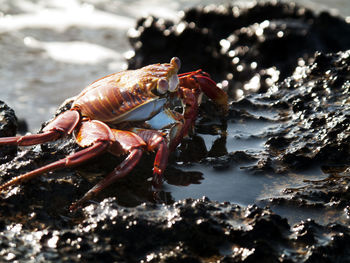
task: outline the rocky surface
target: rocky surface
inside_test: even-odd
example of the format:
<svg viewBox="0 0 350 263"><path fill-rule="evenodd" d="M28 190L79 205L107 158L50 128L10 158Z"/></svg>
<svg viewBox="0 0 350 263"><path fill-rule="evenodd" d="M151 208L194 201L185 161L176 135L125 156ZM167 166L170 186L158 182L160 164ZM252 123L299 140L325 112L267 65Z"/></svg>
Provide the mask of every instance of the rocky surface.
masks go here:
<svg viewBox="0 0 350 263"><path fill-rule="evenodd" d="M0 101L0 137L5 137L12 136L16 135L18 126L17 123L17 119L13 110L7 106L4 102ZM8 162L12 158L16 155L16 150L17 148L13 146L1 146L0 157L0 164Z"/></svg>
<svg viewBox="0 0 350 263"><path fill-rule="evenodd" d="M106 199L99 204L87 206L84 210L84 219L70 228L65 225L60 230L55 227L46 228L40 227L30 231L27 224L12 223L8 224L2 223L1 233L3 237L0 242L2 258L9 261L13 260L30 261L35 258L36 262L92 262L96 261L107 262L230 262L344 262L349 260L350 255L345 243L350 241L349 228L335 224L324 226L319 225L312 220L300 223L291 228L286 220L266 209L262 209L255 206L244 208L227 203L218 203L203 199L194 200L190 199L177 202L170 206L146 204L133 208L127 208L117 205L114 199Z"/></svg>
<svg viewBox="0 0 350 263"><path fill-rule="evenodd" d="M152 175L152 155L146 156L130 177L125 178L94 199L83 209L72 213L68 211L69 205L80 197L120 161L107 154L82 167L58 172L36 178L1 194L0 205L0 255L3 261L40 262L189 262L349 262L350 251L346 244L350 241L349 220L349 101L350 51L342 51L350 46L346 37L350 28L342 19L325 13L317 14L292 4L266 3L247 8L213 6L186 11L178 24L151 17L139 20L137 27L129 33L136 55L128 61L131 68L159 61L167 61L175 54L183 59L185 72L202 66L229 92L232 100L227 117L217 115L214 105L207 101L202 104L194 135L183 143L171 157L169 167L165 176L168 184L185 186L201 183L206 174L180 171L178 163L194 164L210 167L219 172L232 170L237 167L259 178L269 178L273 181L282 180L282 192L274 192L256 202L272 208L261 208L254 204L242 206L227 202L214 202L206 198L175 201L171 192L163 191L157 193L157 204L148 178ZM0 159L4 163L0 166L1 182L60 158L78 149L72 138L68 137L56 142L34 147L13 149ZM0 136L10 136L16 133L17 120L12 110L1 103ZM270 128L249 136L235 131L232 126L250 121ZM263 145L250 150L233 150L233 144L242 139L247 143L257 140ZM216 137L210 149L206 148L203 134ZM301 177L300 172L316 168L316 177ZM306 220L292 220L292 215L298 213L312 216ZM283 180L301 181L300 186L289 187ZM289 209L292 213L282 214L283 209Z"/></svg>

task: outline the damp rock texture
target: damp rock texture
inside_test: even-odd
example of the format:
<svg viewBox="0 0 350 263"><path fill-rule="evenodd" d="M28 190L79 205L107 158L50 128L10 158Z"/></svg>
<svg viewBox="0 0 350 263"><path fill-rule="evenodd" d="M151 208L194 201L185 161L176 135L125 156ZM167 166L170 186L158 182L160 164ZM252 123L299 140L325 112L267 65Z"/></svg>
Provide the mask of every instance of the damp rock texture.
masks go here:
<svg viewBox="0 0 350 263"><path fill-rule="evenodd" d="M17 119L14 112L8 105L1 101L0 102L0 137L5 137L12 136L16 135L17 129ZM16 155L16 147L12 146L1 146L0 157L0 164L8 162L12 158Z"/></svg>
<svg viewBox="0 0 350 263"><path fill-rule="evenodd" d="M260 97L259 100L270 101L276 102L272 105L272 108L287 107L289 116L283 116L287 121L283 122L282 134L269 139L266 143L269 148L271 153L275 151L280 161L294 169L301 169L315 162L330 165L335 165L348 164L350 160L348 155L349 149L349 100L348 96L349 86L348 80L350 72L349 67L350 57L350 51L333 54L316 53L314 59L313 63L305 67L298 67L293 75L277 85L269 92ZM330 170L331 168L324 168Z"/></svg>
<svg viewBox="0 0 350 263"><path fill-rule="evenodd" d="M227 117L218 115L214 104L203 102L193 135L185 140L170 158L165 178L168 184L184 187L195 184L199 185L208 174L181 170L182 165L209 167L218 173L217 177L228 171L243 170L244 176L272 182L256 200L256 204L242 206L229 202L215 202L207 198L175 200L170 191L154 192L151 186L153 155L145 156L129 177L117 182L90 202L85 208L72 213L68 211L69 205L78 199L122 160L106 154L76 169L66 169L33 179L0 194L0 256L2 261L35 262L282 262L350 262L349 199L349 78L350 74L349 25L341 18L324 13L316 14L295 4L277 3L258 3L249 8L214 6L186 10L178 23L150 17L139 20L135 29L130 30L129 36L136 53L129 60L129 69L152 63L167 61L175 55L183 60L183 72L203 68L229 93L231 100ZM32 147L16 147L4 155L0 155L0 167L1 183L79 150L71 136L54 142ZM16 132L16 118L12 110L0 102L0 136L13 136ZM274 191L277 181L299 181L299 184L282 184L281 191ZM315 177L301 177L300 172L316 168ZM58 109L57 114L69 108L69 103ZM208 149L204 137L214 141ZM245 130L237 132L238 125L247 125ZM305 220L292 219L300 213ZM284 213L288 208L292 213Z"/></svg>
<svg viewBox="0 0 350 263"><path fill-rule="evenodd" d="M349 228L334 224L327 226L322 226L312 221L302 222L290 228L286 220L266 209L259 208L255 205L244 208L234 204L212 202L207 199L188 199L177 202L170 206L145 204L134 208L127 208L117 205L114 199L106 199L99 204L87 206L84 210L84 220L71 228L67 227L58 230L54 228L29 230L25 224L14 223L6 226L1 225L1 233L3 237L0 242L1 249L1 256L9 261L16 260L27 262L35 258L37 262L194 262L342 262L349 260L346 244L350 238Z"/></svg>
<svg viewBox="0 0 350 263"><path fill-rule="evenodd" d="M280 117L281 125L280 130L275 133L266 141L266 145L270 162L261 162L261 169L270 169L282 173L288 170L299 171L317 165L329 176L321 180L307 181L308 184L300 188L288 189L284 192L292 195L291 200L306 206L347 208L349 193L348 187L349 183L349 144L350 140L349 133L349 100L348 95L350 70L349 66L350 58L350 51L333 54L317 53L314 58L314 62L306 67L298 67L292 77L288 78L274 87L275 91L267 92L257 100L270 101L269 107L277 109L281 107L288 109L288 113Z"/></svg>

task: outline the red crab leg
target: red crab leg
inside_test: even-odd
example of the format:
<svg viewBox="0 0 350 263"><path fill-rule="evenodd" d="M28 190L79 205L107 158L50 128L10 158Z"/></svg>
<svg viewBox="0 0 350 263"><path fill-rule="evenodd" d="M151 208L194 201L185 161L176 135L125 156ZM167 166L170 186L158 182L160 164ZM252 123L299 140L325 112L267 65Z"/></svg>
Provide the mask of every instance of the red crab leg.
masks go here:
<svg viewBox="0 0 350 263"><path fill-rule="evenodd" d="M134 129L135 133L137 134L146 142L148 151L153 151L157 149L157 153L155 158L153 172L153 178L152 182L153 186L157 189L161 188L163 181L163 174L166 168L168 161L169 152L167 144L167 140L163 137L164 135L159 132L153 130L141 129Z"/></svg>
<svg viewBox="0 0 350 263"><path fill-rule="evenodd" d="M72 167L80 164L100 154L106 150L114 140L114 137L108 126L100 122L96 121L90 121L88 122L83 122L77 136L77 142L82 146L87 148L80 151L72 154L62 159L35 170L22 175L18 176L14 178L8 182L0 186L0 192L10 186L21 183L23 181L29 179L47 172L67 167ZM45 128L51 129L50 126L51 125L55 127L55 129L59 129L61 127L56 125L61 123L54 121L58 119L63 124L64 116L70 116L64 113L63 117L59 117L63 115L61 115L56 119ZM65 128L69 127L65 124ZM87 145L82 145L85 143Z"/></svg>
<svg viewBox="0 0 350 263"><path fill-rule="evenodd" d="M37 134L27 135L23 136L7 137L0 138L0 145L12 145L27 146L44 143L45 142L52 141L57 139L61 136L59 132L53 131L48 131L43 133Z"/></svg>
<svg viewBox="0 0 350 263"><path fill-rule="evenodd" d="M102 141L98 141L92 146L70 155L65 158L52 163L32 171L22 175L16 177L0 186L0 192L4 190L13 185L19 184L23 181L30 179L47 172L56 170L58 169L72 167L80 164L102 153L108 147L108 143Z"/></svg>
<svg viewBox="0 0 350 263"><path fill-rule="evenodd" d="M198 94L194 93L196 92L187 88L181 87L180 86L179 93L179 94L185 105L186 105L184 115L184 123L180 130L176 132L175 138L171 138L169 148L170 151L174 151L177 146L179 145L183 138L187 135L189 130L191 129L194 122L196 118L198 110Z"/></svg>
<svg viewBox="0 0 350 263"><path fill-rule="evenodd" d="M59 115L43 129L43 133L22 136L8 137L0 138L0 145L9 145L9 144L22 146L26 146L38 144L58 139L60 137L65 134L70 134L78 124L80 120L80 116L78 112L74 110L64 112Z"/></svg>
<svg viewBox="0 0 350 263"><path fill-rule="evenodd" d="M123 153L129 152L127 158L108 175L100 181L91 189L79 200L70 206L70 210L72 211L82 206L83 203L92 198L96 195L101 191L113 183L117 180L126 176L136 166L140 159L143 153L143 149L146 144L143 139L134 133L131 132L118 130L114 129L110 129L115 137L115 143L108 149L112 154L119 155ZM81 130L86 129L83 126Z"/></svg>
<svg viewBox="0 0 350 263"><path fill-rule="evenodd" d="M128 156L115 170L100 181L92 188L79 200L71 205L69 209L73 211L82 206L82 204L86 202L87 200L91 199L101 191L113 183L117 180L126 176L136 165L139 161L142 155L142 149L140 149L136 148L136 149L131 150Z"/></svg>
<svg viewBox="0 0 350 263"><path fill-rule="evenodd" d="M116 141L119 142L122 149L118 148L118 143L114 144L109 150L112 154L118 155L124 151L128 151L129 153L128 157L112 172L99 182L91 189L79 200L70 206L70 210L73 211L82 206L83 203L97 195L101 191L119 179L124 177L138 164L143 152L143 148L147 145L147 150L153 151L157 148L157 152L154 163L154 169L153 186L159 189L163 182L162 176L166 167L168 158L167 140L162 135L162 134L156 131L144 129L133 129L132 132L111 129L115 136Z"/></svg>

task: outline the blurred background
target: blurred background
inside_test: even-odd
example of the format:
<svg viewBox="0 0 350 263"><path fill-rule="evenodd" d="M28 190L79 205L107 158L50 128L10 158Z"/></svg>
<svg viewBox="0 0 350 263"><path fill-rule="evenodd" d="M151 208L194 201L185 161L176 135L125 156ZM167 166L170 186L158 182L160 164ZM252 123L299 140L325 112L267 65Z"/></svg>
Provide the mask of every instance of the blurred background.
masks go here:
<svg viewBox="0 0 350 263"><path fill-rule="evenodd" d="M192 1L180 0L85 0L0 0L0 100L4 101L15 110L18 117L27 121L30 131L35 132L40 128L42 122L51 118L56 109L65 99L76 95L87 85L98 78L127 68L125 58L133 54L127 36L128 31L134 27L138 18L149 15L175 20L181 16L181 10L200 5L217 4L234 4L249 5L252 1L218 1L196 0ZM325 10L350 20L350 3L346 0L316 0L312 1L304 0L298 0L294 2L318 12Z"/></svg>

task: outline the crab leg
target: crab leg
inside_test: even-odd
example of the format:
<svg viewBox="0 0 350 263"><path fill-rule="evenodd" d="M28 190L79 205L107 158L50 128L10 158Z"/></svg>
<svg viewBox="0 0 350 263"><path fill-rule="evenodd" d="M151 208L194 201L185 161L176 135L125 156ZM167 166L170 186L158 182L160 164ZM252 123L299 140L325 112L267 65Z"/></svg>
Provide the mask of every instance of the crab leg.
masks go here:
<svg viewBox="0 0 350 263"><path fill-rule="evenodd" d="M87 192L82 198L70 206L70 210L73 211L82 206L83 203L97 195L101 191L119 179L125 177L138 163L142 155L145 146L147 145L147 151L153 151L157 149L157 152L154 163L153 178L153 186L159 189L163 182L163 178L162 176L166 167L168 158L168 149L166 140L161 133L153 130L142 129L134 128L131 132L111 129L115 136L116 142L119 142L122 149L118 148L118 143L111 146L109 150L112 154L118 155L122 152L129 152L129 154L125 160L108 175Z"/></svg>
<svg viewBox="0 0 350 263"><path fill-rule="evenodd" d="M128 156L115 170L100 181L92 188L79 200L71 205L69 209L73 211L82 206L82 204L86 202L87 200L91 199L95 196L101 191L113 183L117 180L126 176L136 165L139 161L142 155L142 150L137 148L132 150L131 150Z"/></svg>
<svg viewBox="0 0 350 263"><path fill-rule="evenodd" d="M163 181L163 174L166 168L168 161L169 152L168 148L167 141L163 136L165 136L159 132L152 130L142 129L138 129L136 128L132 130L138 135L146 142L148 151L153 151L157 150L157 151L154 163L152 185L157 189L161 188Z"/></svg>
<svg viewBox="0 0 350 263"><path fill-rule="evenodd" d="M64 135L72 133L72 132L77 125L80 119L80 116L78 112L74 110L64 112L59 115L50 123L43 129L43 133L22 136L8 137L0 138L0 145L13 145L26 146L44 143L46 142L55 140Z"/></svg>
<svg viewBox="0 0 350 263"><path fill-rule="evenodd" d="M147 145L142 138L132 132L118 130L114 129L109 129L113 133L115 142L109 148L109 152L117 156L125 153L129 153L126 159L120 164L108 175L100 181L84 195L81 199L74 203L70 207L71 212L82 206L83 203L92 198L96 195L101 191L113 183L117 180L126 176L137 164L142 156L143 148ZM82 127L83 133L85 128L86 127ZM90 123L97 123L97 121L94 121ZM101 126L103 123L98 122ZM78 140L81 135L78 135ZM88 122L87 125L91 125Z"/></svg>
<svg viewBox="0 0 350 263"><path fill-rule="evenodd" d="M179 145L182 140L188 133L188 132L192 127L197 115L198 109L198 94L194 91L190 89L182 87L180 87L179 92L180 97L183 101L185 105L185 111L183 115L184 117L184 123L181 128L176 134L174 138L171 138L169 149L170 151L174 151L177 146Z"/></svg>
<svg viewBox="0 0 350 263"><path fill-rule="evenodd" d="M29 179L47 172L52 171L63 168L67 168L75 166L87 161L96 156L107 150L107 149L115 139L109 128L104 124L98 121L90 121L86 122L83 122L79 131L77 138L77 142L82 146L87 148L80 151L72 154L62 159L35 170L22 175L16 177L0 186L0 192L11 186L18 184L23 181ZM58 129L61 127L56 124L62 124L65 117L70 115L65 115L66 111L61 118L62 114L45 128L51 129L50 126L51 125ZM67 129L68 125L62 125ZM73 112L72 110L67 112ZM58 122L54 121L58 119Z"/></svg>
<svg viewBox="0 0 350 263"><path fill-rule="evenodd" d="M45 142L52 141L57 139L62 135L58 132L54 131L48 131L38 134L27 135L23 136L7 137L0 138L0 145L12 145L27 146L44 143Z"/></svg>
<svg viewBox="0 0 350 263"><path fill-rule="evenodd" d="M70 155L62 159L42 167L22 175L20 175L5 183L0 186L0 192L6 189L11 186L19 184L23 181L30 179L50 171L53 171L59 169L72 167L80 164L102 153L108 147L108 143L100 141L90 147L82 150L76 153Z"/></svg>

